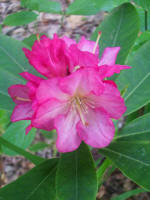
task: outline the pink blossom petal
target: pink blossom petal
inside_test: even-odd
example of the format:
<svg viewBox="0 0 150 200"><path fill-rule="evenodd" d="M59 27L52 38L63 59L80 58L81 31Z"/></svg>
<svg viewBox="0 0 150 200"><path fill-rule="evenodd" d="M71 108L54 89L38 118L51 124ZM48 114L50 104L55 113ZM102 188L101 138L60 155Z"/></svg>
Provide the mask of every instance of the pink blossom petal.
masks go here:
<svg viewBox="0 0 150 200"><path fill-rule="evenodd" d="M96 70L88 68L86 69L84 69L78 70L70 75L66 77L61 79L60 84L61 89L65 92L71 95L75 94L82 95L86 95L92 92L96 94L99 94L103 92L103 84L100 78L99 79L99 75Z"/></svg>
<svg viewBox="0 0 150 200"><path fill-rule="evenodd" d="M47 101L39 106L36 112L33 117L32 123L34 127L46 130L52 130L54 127L54 123L53 125L54 118L61 114L65 113L67 112L66 103L58 101L57 99L51 99Z"/></svg>
<svg viewBox="0 0 150 200"><path fill-rule="evenodd" d="M69 68L70 72L74 72L76 67L76 66L80 66L82 69L82 67L86 68L84 67L89 67L93 68L98 65L98 56L95 55L91 53L86 51L87 52L79 50L79 48L77 48L77 45L71 45L70 48L70 52L69 57L70 55L69 64Z"/></svg>
<svg viewBox="0 0 150 200"><path fill-rule="evenodd" d="M79 120L79 118L75 111L71 111L73 112L70 112L66 115L65 116L63 115L58 116L55 120L55 124L56 130L58 135L56 143L56 146L59 152L65 153L66 152L70 152L76 150L79 146L81 142L81 140L77 133L76 129L76 125Z"/></svg>
<svg viewBox="0 0 150 200"><path fill-rule="evenodd" d="M37 85L39 85L42 80L44 80L44 79L36 76L28 72L24 72L20 73L21 76L28 81L32 82Z"/></svg>
<svg viewBox="0 0 150 200"><path fill-rule="evenodd" d="M68 97L68 95L64 93L61 89L59 85L60 79L61 78L53 78L51 79L42 81L38 89L37 88L37 93L36 95L38 103L42 103L42 102L46 101L51 98L55 98L58 99L62 101L67 99Z"/></svg>
<svg viewBox="0 0 150 200"><path fill-rule="evenodd" d="M101 65L114 65L117 57L117 55L120 49L120 47L109 47L105 48L99 63L99 67Z"/></svg>
<svg viewBox="0 0 150 200"><path fill-rule="evenodd" d="M27 49L24 48L23 50L25 54L28 59L30 64L40 73L48 78L54 77L57 76L65 76L67 73L68 60L67 53L66 49L67 47L65 43L62 39L60 39L55 35L53 39L52 40L45 36L42 36L40 40L41 41L35 41L31 51Z"/></svg>
<svg viewBox="0 0 150 200"><path fill-rule="evenodd" d="M96 42L88 40L86 40L84 36L82 36L78 44L77 43L78 48L82 51L86 51L92 53L93 53L93 50L96 44ZM97 45L95 53L98 57L99 54L99 46Z"/></svg>
<svg viewBox="0 0 150 200"><path fill-rule="evenodd" d="M76 41L72 39L68 38L70 37L64 36L62 38L65 42L68 47L69 47L73 44L76 44Z"/></svg>
<svg viewBox="0 0 150 200"><path fill-rule="evenodd" d="M12 86L8 88L8 92L11 97L16 104L20 104L30 102L29 92L29 88L27 86L18 84L19 85L12 85Z"/></svg>
<svg viewBox="0 0 150 200"><path fill-rule="evenodd" d="M77 128L78 134L83 141L87 144L95 148L102 148L108 146L112 140L114 136L115 130L114 125L112 121L109 117L107 113L102 109L91 110L89 109L88 113L84 115L87 123L87 126L83 125L80 121L77 125Z"/></svg>
<svg viewBox="0 0 150 200"><path fill-rule="evenodd" d="M105 89L102 95L98 96L93 96L93 100L91 100L95 103L96 107L100 107L102 108L109 114L110 118L119 119L123 114L126 110L126 106L125 106L123 98L120 95L120 93L118 89L111 84L105 84Z"/></svg>
<svg viewBox="0 0 150 200"><path fill-rule="evenodd" d="M31 105L32 105L31 103L27 103L25 104L20 104L16 106L15 107L12 114L11 119L12 122L15 122L21 120L30 120L32 118L33 112Z"/></svg>
<svg viewBox="0 0 150 200"><path fill-rule="evenodd" d="M114 64L116 65L108 66L110 65L105 65L99 66L99 74L101 78L101 79L105 79L104 78L112 76L114 73L120 73L120 71L126 69L130 69L131 67L130 66L122 65Z"/></svg>

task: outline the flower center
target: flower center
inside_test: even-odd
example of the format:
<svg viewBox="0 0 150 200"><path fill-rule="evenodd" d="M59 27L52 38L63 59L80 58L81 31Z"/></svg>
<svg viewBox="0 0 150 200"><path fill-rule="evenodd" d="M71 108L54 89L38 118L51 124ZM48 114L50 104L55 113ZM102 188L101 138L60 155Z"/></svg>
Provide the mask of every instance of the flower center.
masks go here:
<svg viewBox="0 0 150 200"><path fill-rule="evenodd" d="M85 114L89 113L88 112L88 106L86 104L85 99L84 97L74 96L76 97L72 97L71 102L72 105L75 110L76 108L77 113L78 113L82 123L84 126L88 126L88 122L86 122L85 118Z"/></svg>

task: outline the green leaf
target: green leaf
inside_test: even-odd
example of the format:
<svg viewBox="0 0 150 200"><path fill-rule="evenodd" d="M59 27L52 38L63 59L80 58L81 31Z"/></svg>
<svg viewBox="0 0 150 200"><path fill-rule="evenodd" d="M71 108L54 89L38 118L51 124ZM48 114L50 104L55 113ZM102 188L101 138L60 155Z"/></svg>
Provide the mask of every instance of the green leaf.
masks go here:
<svg viewBox="0 0 150 200"><path fill-rule="evenodd" d="M111 200L126 200L130 197L135 196L133 195L137 195L141 193L146 192L146 190L145 189L137 188L139 189L135 189L124 193L116 197L111 198Z"/></svg>
<svg viewBox="0 0 150 200"><path fill-rule="evenodd" d="M150 172L149 174L150 168L150 129L149 125L150 119L150 113L134 120L124 127L122 130L108 148L101 149L100 152L106 156L108 156L117 167L128 177L141 186L148 190L150 190Z"/></svg>
<svg viewBox="0 0 150 200"><path fill-rule="evenodd" d="M49 146L49 145L43 142L38 142L38 143L31 145L29 149L31 151L36 152L45 148Z"/></svg>
<svg viewBox="0 0 150 200"><path fill-rule="evenodd" d="M98 12L103 10L104 11L109 11L113 8L120 5L121 4L127 2L129 2L129 0L104 0L106 1L100 0L75 0L68 8L66 12L66 14L71 15L93 15L98 13Z"/></svg>
<svg viewBox="0 0 150 200"><path fill-rule="evenodd" d="M52 200L56 200L55 183L56 168L58 159L50 159L39 165L28 172L15 181L1 189L0 190L0 199L3 200Z"/></svg>
<svg viewBox="0 0 150 200"><path fill-rule="evenodd" d="M146 10L150 10L150 1L148 0L134 0L132 1Z"/></svg>
<svg viewBox="0 0 150 200"><path fill-rule="evenodd" d="M61 13L61 4L58 2L46 0L21 0L21 4L23 7L28 8L32 10L36 10L40 12L56 13Z"/></svg>
<svg viewBox="0 0 150 200"><path fill-rule="evenodd" d="M122 64L124 64L128 54L136 39L139 31L139 17L133 5L129 3L126 3L114 9L104 20L97 28L91 38L92 40L96 40L99 30L100 32L101 30L102 34L100 41L100 54L102 54L103 50L107 47L120 46L121 48L117 58L117 63Z"/></svg>
<svg viewBox="0 0 150 200"><path fill-rule="evenodd" d="M20 148L4 139L5 138L0 137L0 144L3 145L12 150L23 156L32 162L36 165L37 165L44 161L45 159L41 157L34 155L33 155L30 153Z"/></svg>
<svg viewBox="0 0 150 200"><path fill-rule="evenodd" d="M0 97L1 101L0 102L0 108L8 110L12 109L14 105L13 101L11 99L8 94L8 87L12 85L13 84L21 84L26 82L18 74L24 71L28 71L34 74L38 74L37 73L32 66L29 65L28 61L25 56L22 50L23 47L25 47L27 46L23 43L7 36L0 34L0 72L1 76L0 81Z"/></svg>
<svg viewBox="0 0 150 200"><path fill-rule="evenodd" d="M21 12L17 12L9 15L4 19L3 23L8 26L19 26L28 24L35 20L36 20L36 19L38 15L33 12L29 11L19 11Z"/></svg>
<svg viewBox="0 0 150 200"><path fill-rule="evenodd" d="M56 191L58 198L58 199L65 200L95 200L96 198L97 186L96 171L92 157L90 152L87 146L83 142L78 149L76 151L68 153L62 154L59 162L56 177Z"/></svg>
<svg viewBox="0 0 150 200"><path fill-rule="evenodd" d="M17 146L23 149L26 149L32 142L35 136L36 130L37 129L32 129L28 135L25 134L25 129L29 124L29 122L27 121L22 121L14 123L13 123L8 127L6 131L2 136L3 138ZM8 155L12 156L17 155L16 152L12 151L9 149L5 147L2 147L3 152Z"/></svg>
<svg viewBox="0 0 150 200"><path fill-rule="evenodd" d="M136 51L134 55L131 54L128 59L127 65L133 67L129 70L123 71L116 81L119 88L121 91L124 87L128 86L126 93L124 97L127 108L125 115L128 115L133 112L137 110L145 105L150 102L150 94L149 90L150 80L150 61L149 57L150 41L148 41L140 48Z"/></svg>

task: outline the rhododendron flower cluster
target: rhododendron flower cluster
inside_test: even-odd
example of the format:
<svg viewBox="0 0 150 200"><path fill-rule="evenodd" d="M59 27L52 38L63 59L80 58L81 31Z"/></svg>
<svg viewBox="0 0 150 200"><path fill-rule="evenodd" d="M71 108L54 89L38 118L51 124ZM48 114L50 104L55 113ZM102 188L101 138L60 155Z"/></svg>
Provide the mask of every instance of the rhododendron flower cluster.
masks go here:
<svg viewBox="0 0 150 200"><path fill-rule="evenodd" d="M116 58L121 47L111 47L105 48L101 58L99 58L99 50L98 41L100 36L100 32L96 42L87 40L83 36L77 44L75 41L65 36L65 37L60 38L55 34L52 40L45 36L43 36L34 43L32 50L24 49L23 50L30 63L44 78L41 78L27 72L22 72L20 75L27 80L26 85L14 85L9 87L8 91L16 105L12 114L11 119L13 122L21 120L30 120L31 124L26 128L26 134L33 127L49 131L56 128L57 136L56 146L59 152L69 152L77 149L82 141L91 146L97 148L102 148L107 146L112 141L115 130L112 119L118 119L122 116L126 109L123 98L122 98L115 82L106 79L115 73L119 73L121 69L127 69L131 67L115 64Z"/></svg>

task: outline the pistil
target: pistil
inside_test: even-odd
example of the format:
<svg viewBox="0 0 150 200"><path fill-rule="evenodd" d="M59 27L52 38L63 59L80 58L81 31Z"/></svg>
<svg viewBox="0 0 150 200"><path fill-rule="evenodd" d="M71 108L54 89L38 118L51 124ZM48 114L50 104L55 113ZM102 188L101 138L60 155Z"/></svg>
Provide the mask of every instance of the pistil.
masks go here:
<svg viewBox="0 0 150 200"><path fill-rule="evenodd" d="M32 100L28 99L16 96L15 99L16 100L24 101L29 102Z"/></svg>

